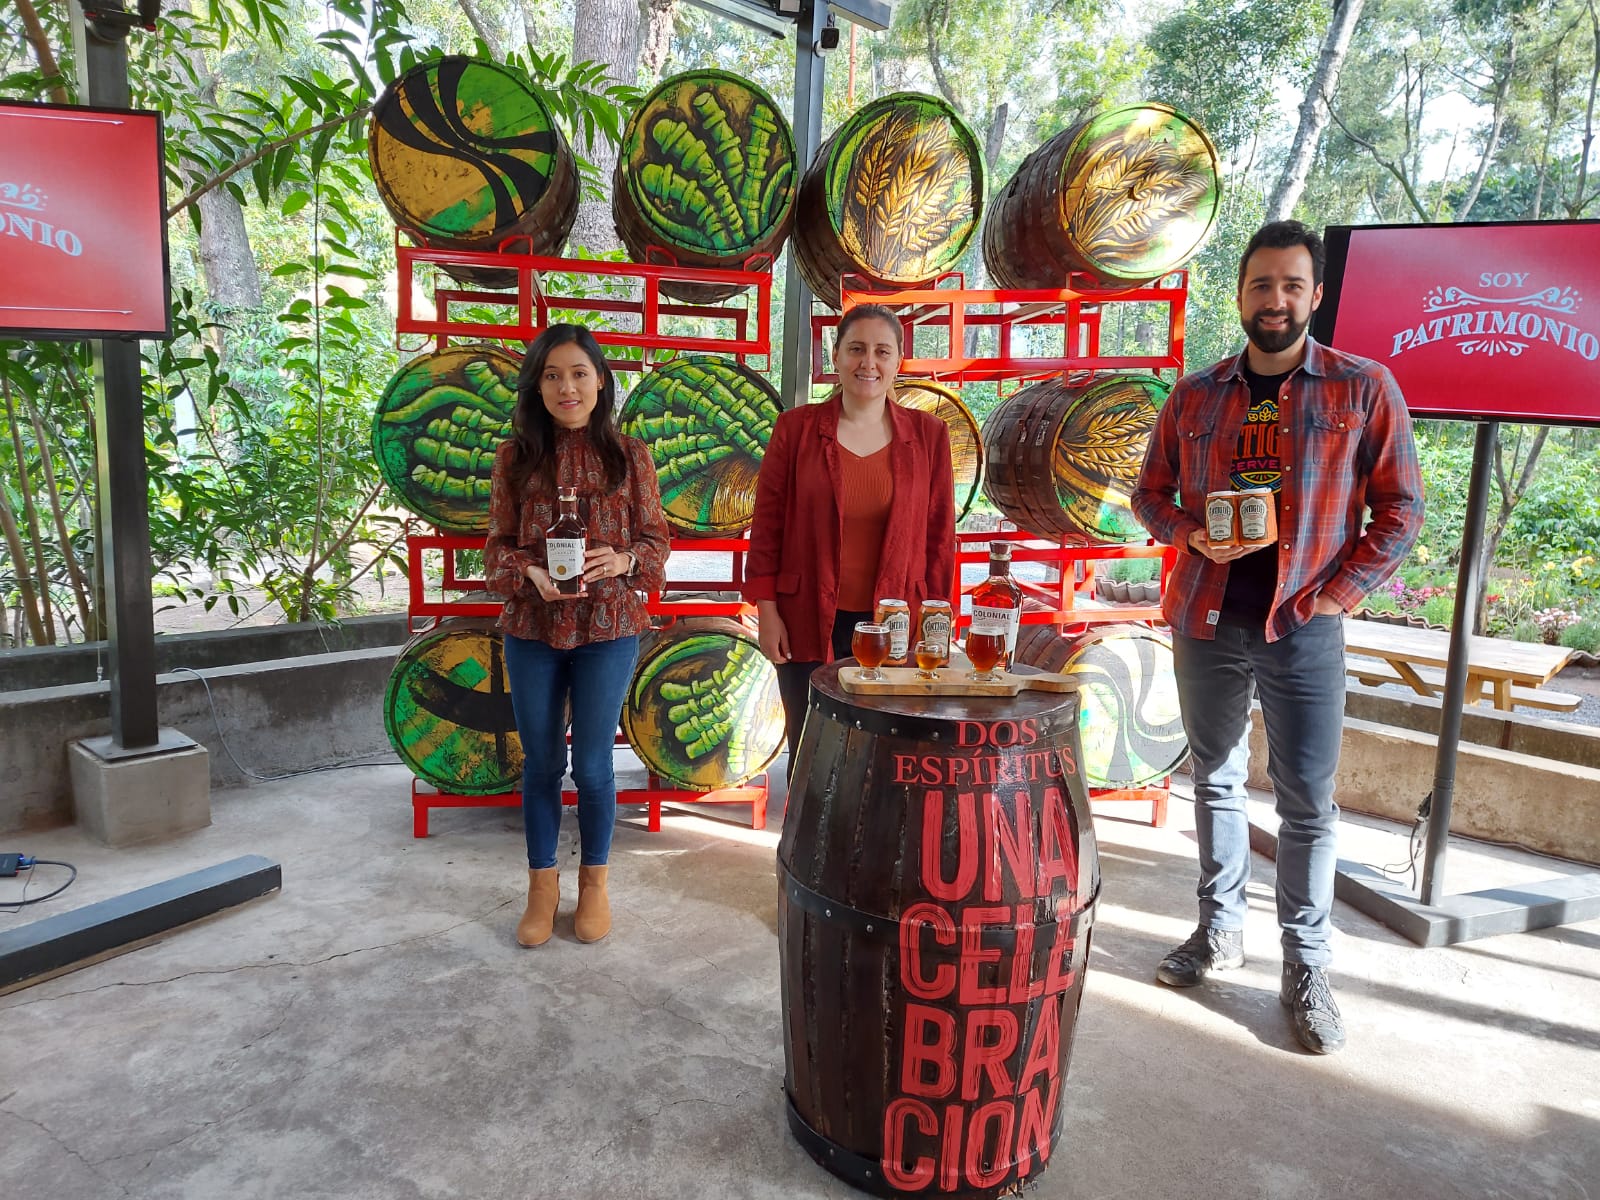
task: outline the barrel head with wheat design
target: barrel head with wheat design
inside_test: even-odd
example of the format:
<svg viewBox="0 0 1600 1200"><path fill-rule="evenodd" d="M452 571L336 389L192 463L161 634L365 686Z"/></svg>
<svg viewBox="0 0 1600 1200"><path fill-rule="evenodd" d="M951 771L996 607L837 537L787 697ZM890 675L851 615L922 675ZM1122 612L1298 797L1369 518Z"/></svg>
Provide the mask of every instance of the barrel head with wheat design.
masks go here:
<svg viewBox="0 0 1600 1200"><path fill-rule="evenodd" d="M977 229L983 202L985 171L980 142L954 109L939 97L907 92L881 97L852 114L824 144L803 178L793 241L797 264L816 296L837 307L842 275L853 274L884 288L904 288L927 282L955 266Z"/></svg>
<svg viewBox="0 0 1600 1200"><path fill-rule="evenodd" d="M664 248L682 265L733 269L758 252L775 256L788 232L798 191L798 169L791 128L773 100L754 83L727 72L707 68L667 78L646 95L625 128L613 179L612 208L617 230L632 259L645 262L650 246ZM738 289L664 279L663 293L697 303L725 299Z"/></svg>
<svg viewBox="0 0 1600 1200"><path fill-rule="evenodd" d="M497 64L456 56L446 56L420 64L394 81L373 106L369 135L369 157L377 189L397 225L416 234L430 247L493 251L504 238L522 236L530 253L555 254L565 241L576 215L578 179L570 148L542 100L515 73ZM490 286L511 286L515 281L514 272L451 272Z"/></svg>
<svg viewBox="0 0 1600 1200"><path fill-rule="evenodd" d="M742 784L767 768L785 744L785 724L776 671L762 654L755 636L734 620L700 619L681 622L653 635L641 655L622 710L622 733L649 771L682 788L705 790Z"/></svg>
<svg viewBox="0 0 1600 1200"><path fill-rule="evenodd" d="M1189 753L1179 707L1171 642L1167 637L1144 625L1105 625L1067 640L1048 627L1034 626L1018 638L1017 662L1075 676L1079 684L1080 707L1079 720L1086 783L1095 788L1141 787L1162 780L1183 763Z"/></svg>
<svg viewBox="0 0 1600 1200"><path fill-rule="evenodd" d="M488 619L454 618L412 638L402 650L389 678L384 697L384 721L390 744L405 765L422 780L447 793L486 795L518 790L524 757L516 729L505 669L502 638Z"/></svg>
<svg viewBox="0 0 1600 1200"><path fill-rule="evenodd" d="M647 443L656 466L665 514L670 525L687 536L724 536L744 531L753 517L758 470L780 409L778 393L761 375L732 359L709 355L688 355L673 360L645 374L626 399L619 419L622 431Z"/></svg>
<svg viewBox="0 0 1600 1200"><path fill-rule="evenodd" d="M1065 287L1070 271L1086 271L1112 287L1151 281L1178 268L1200 250L1214 226L1221 203L1220 162L1215 148L1200 123L1167 105L1148 103L1116 108L1088 119L1059 134L1030 154L990 207L983 240L985 261L994 280L1006 288Z"/></svg>
<svg viewBox="0 0 1600 1200"><path fill-rule="evenodd" d="M895 386L895 398L902 406L936 415L948 426L955 488L957 518L965 516L982 488L983 454L979 424L956 390L928 380L901 380Z"/></svg>
<svg viewBox="0 0 1600 1200"><path fill-rule="evenodd" d="M373 420L373 450L380 472L396 497L411 511L446 532L461 534L487 531L489 492L494 454L500 442L510 433L519 363L513 356L493 345L455 347L415 359L398 370L377 405Z"/></svg>
<svg viewBox="0 0 1600 1200"><path fill-rule="evenodd" d="M1083 536L1108 543L1142 540L1149 536L1131 512L1131 499L1158 411L1171 386L1153 375L1111 374L1070 380L1053 378L1020 390L993 411L982 429L985 458L984 491L994 505L1025 530L1047 536Z"/></svg>

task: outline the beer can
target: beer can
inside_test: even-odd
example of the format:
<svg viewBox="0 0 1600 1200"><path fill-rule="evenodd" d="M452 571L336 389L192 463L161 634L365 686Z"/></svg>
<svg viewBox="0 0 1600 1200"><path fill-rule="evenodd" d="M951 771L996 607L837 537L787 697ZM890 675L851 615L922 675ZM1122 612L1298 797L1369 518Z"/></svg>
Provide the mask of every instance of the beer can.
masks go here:
<svg viewBox="0 0 1600 1200"><path fill-rule="evenodd" d="M1238 516L1238 544L1252 546L1263 546L1273 544L1277 539L1276 505L1272 490L1268 488L1254 488L1239 493L1236 508Z"/></svg>
<svg viewBox="0 0 1600 1200"><path fill-rule="evenodd" d="M879 598L875 610L875 621L888 627L889 633L889 655L884 665L903 666L908 662L910 646L911 622L909 603L903 599Z"/></svg>
<svg viewBox="0 0 1600 1200"><path fill-rule="evenodd" d="M923 602L920 610L917 640L935 643L940 647L941 665L949 662L953 623L953 612L950 602L938 599L931 599Z"/></svg>
<svg viewBox="0 0 1600 1200"><path fill-rule="evenodd" d="M1205 522L1208 542L1214 546L1230 546L1239 544L1237 499L1240 493L1232 491L1216 491L1207 494L1205 510Z"/></svg>

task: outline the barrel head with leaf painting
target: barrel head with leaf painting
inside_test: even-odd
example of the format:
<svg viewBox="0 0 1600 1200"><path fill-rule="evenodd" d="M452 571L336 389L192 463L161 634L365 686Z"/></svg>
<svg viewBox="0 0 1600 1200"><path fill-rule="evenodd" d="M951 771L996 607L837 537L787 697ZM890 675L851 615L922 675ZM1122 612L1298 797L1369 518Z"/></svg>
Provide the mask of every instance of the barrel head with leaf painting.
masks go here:
<svg viewBox="0 0 1600 1200"><path fill-rule="evenodd" d="M1024 626L1016 647L1017 662L1074 676L1079 681L1079 719L1085 778L1092 788L1125 788L1146 786L1166 778L1189 756L1182 722L1170 639L1148 626L1133 624L1102 625L1075 637L1062 637L1054 626Z"/></svg>
<svg viewBox="0 0 1600 1200"><path fill-rule="evenodd" d="M505 670L502 638L490 619L454 617L412 638L403 648L389 678L384 697L384 722L390 743L404 764L419 778L446 793L486 796L520 789L523 760Z"/></svg>
<svg viewBox="0 0 1600 1200"><path fill-rule="evenodd" d="M688 536L728 536L745 530L752 520L760 464L780 410L778 393L760 374L732 359L709 355L689 355L675 359L646 373L624 402L620 418L620 430L647 443L656 466L665 515L673 528Z"/></svg>
<svg viewBox="0 0 1600 1200"><path fill-rule="evenodd" d="M952 107L939 97L905 91L876 99L847 118L819 150L802 179L793 242L797 265L816 297L837 308L842 277L849 273L884 288L905 288L925 283L954 268L977 230L983 203L985 173L981 143Z"/></svg>
<svg viewBox="0 0 1600 1200"><path fill-rule="evenodd" d="M738 622L718 617L679 621L651 635L643 649L622 710L622 727L625 737L645 766L660 778L687 789L706 790L742 784L767 769L785 744L785 722L775 669L761 652L756 637Z"/></svg>
<svg viewBox="0 0 1600 1200"><path fill-rule="evenodd" d="M373 106L369 132L369 156L376 188L397 225L416 234L431 248L494 251L507 237L526 239L520 249L536 254L558 254L571 230L578 204L578 176L571 150L548 108L523 79L502 65L460 56L444 56L418 64L393 82ZM464 281L490 287L515 286L515 271L451 267L446 270Z"/></svg>
<svg viewBox="0 0 1600 1200"><path fill-rule="evenodd" d="M377 405L373 420L372 448L381 473L394 495L410 510L446 532L460 534L483 532L488 528L488 503L494 454L501 441L510 434L519 361L494 345L456 347L419 357L398 370Z"/></svg>
<svg viewBox="0 0 1600 1200"><path fill-rule="evenodd" d="M1152 281L1176 269L1200 250L1214 226L1221 204L1220 162L1215 148L1200 123L1167 105L1151 103L1119 107L1085 120L1050 139L1027 157L990 206L982 238L985 263L999 286L1010 288L1061 288L1072 271L1086 271L1110 287Z"/></svg>
<svg viewBox="0 0 1600 1200"><path fill-rule="evenodd" d="M982 433L985 461L984 491L992 503L1022 529L1046 537L1082 537L1105 542L1143 541L1149 536L1131 512L1131 498L1160 406L1171 386L1153 375L1109 374L1099 376L1050 379L1019 390L989 414Z"/></svg>
<svg viewBox="0 0 1600 1200"><path fill-rule="evenodd" d="M713 268L739 268L752 254L776 255L790 227L798 188L796 153L789 124L771 97L754 83L725 71L704 68L665 79L644 97L624 130L613 179L612 212L618 233L634 261L646 261L650 247L664 248L682 265ZM714 302L736 295L738 287L662 280L662 293L691 302Z"/></svg>
<svg viewBox="0 0 1600 1200"><path fill-rule="evenodd" d="M895 398L901 406L931 413L944 421L949 430L958 519L966 515L981 489L983 472L983 451L980 430L976 419L955 390L929 380L900 380L895 386Z"/></svg>

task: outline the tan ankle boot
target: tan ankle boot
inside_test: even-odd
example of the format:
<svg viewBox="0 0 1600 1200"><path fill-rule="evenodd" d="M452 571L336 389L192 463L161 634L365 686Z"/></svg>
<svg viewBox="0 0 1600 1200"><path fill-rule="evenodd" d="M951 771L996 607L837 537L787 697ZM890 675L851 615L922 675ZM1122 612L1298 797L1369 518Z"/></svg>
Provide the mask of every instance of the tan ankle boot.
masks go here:
<svg viewBox="0 0 1600 1200"><path fill-rule="evenodd" d="M516 935L519 945L530 948L544 944L552 935L554 920L559 901L558 868L529 869L529 891L526 909L518 925Z"/></svg>
<svg viewBox="0 0 1600 1200"><path fill-rule="evenodd" d="M581 942L590 943L602 940L611 930L611 915L607 891L608 866L579 866L579 896L575 919L575 934Z"/></svg>

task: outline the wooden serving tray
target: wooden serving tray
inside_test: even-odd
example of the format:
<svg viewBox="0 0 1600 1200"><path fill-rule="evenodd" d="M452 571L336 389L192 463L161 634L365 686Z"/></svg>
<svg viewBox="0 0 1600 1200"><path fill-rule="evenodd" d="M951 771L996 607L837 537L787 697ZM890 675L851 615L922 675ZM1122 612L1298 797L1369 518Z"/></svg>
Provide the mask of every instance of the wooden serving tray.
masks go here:
<svg viewBox="0 0 1600 1200"><path fill-rule="evenodd" d="M864 669L858 666L840 667L839 684L847 692L863 695L1013 697L1023 690L1034 690L1058 693L1076 691L1079 687L1077 676L1029 670L1025 673L998 671L995 683L970 680L970 664L939 668L939 678L935 681L918 678L915 667L885 667L880 669L886 678L881 681L860 678Z"/></svg>

